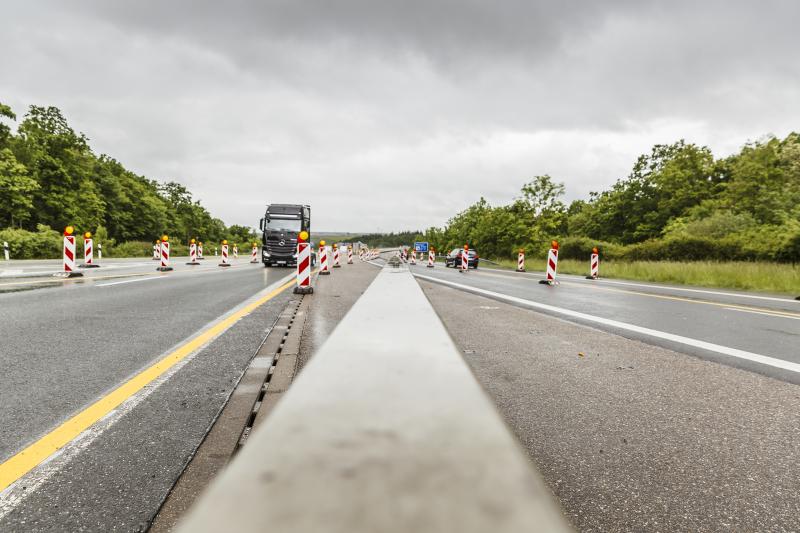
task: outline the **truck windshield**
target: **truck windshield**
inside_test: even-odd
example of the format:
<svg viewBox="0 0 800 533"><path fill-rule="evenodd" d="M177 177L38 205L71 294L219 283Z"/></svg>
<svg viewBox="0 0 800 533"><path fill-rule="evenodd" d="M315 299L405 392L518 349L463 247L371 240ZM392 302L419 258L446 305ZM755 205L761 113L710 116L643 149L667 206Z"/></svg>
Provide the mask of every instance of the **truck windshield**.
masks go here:
<svg viewBox="0 0 800 533"><path fill-rule="evenodd" d="M301 231L301 220L297 219L270 219L267 222L266 230L271 231L296 232Z"/></svg>

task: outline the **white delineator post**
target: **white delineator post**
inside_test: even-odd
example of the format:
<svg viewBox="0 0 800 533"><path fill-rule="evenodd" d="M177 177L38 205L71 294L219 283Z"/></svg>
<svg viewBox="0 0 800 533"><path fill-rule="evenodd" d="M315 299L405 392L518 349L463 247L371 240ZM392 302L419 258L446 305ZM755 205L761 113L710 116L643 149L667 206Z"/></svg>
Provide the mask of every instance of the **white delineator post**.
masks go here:
<svg viewBox="0 0 800 533"><path fill-rule="evenodd" d="M333 246L333 267L335 268L339 268L341 267L340 262L340 255L339 248L335 243Z"/></svg>
<svg viewBox="0 0 800 533"><path fill-rule="evenodd" d="M98 243L97 250L98 248L98 261L101 261L102 259L102 243Z"/></svg>
<svg viewBox="0 0 800 533"><path fill-rule="evenodd" d="M518 255L518 265L516 271L519 272L525 272L525 255L524 250L520 249Z"/></svg>
<svg viewBox="0 0 800 533"><path fill-rule="evenodd" d="M540 283L554 285L558 284L557 277L558 248L558 243L553 240L552 246L548 253L546 269L546 280L540 280Z"/></svg>
<svg viewBox="0 0 800 533"><path fill-rule="evenodd" d="M353 253L352 246L348 246L347 250L348 256L347 260L347 264L353 264Z"/></svg>
<svg viewBox="0 0 800 533"><path fill-rule="evenodd" d="M296 286L294 289L294 294L309 294L313 293L313 288L310 284L311 268L311 247L309 243L305 242L298 242L297 255L297 263Z"/></svg>
<svg viewBox="0 0 800 533"><path fill-rule="evenodd" d="M258 263L258 248L256 244L254 243L252 247L251 254L251 259L250 263L254 264ZM298 260L299 262L299 257Z"/></svg>
<svg viewBox="0 0 800 533"><path fill-rule="evenodd" d="M160 247L161 256L160 259L160 265L157 269L157 271L165 272L173 270L173 268L169 266L170 246L168 241L164 235Z"/></svg>
<svg viewBox="0 0 800 533"><path fill-rule="evenodd" d="M468 265L469 249L468 245L465 245L462 252L461 268L460 271L465 273L468 269Z"/></svg>
<svg viewBox="0 0 800 533"><path fill-rule="evenodd" d="M319 275L329 275L330 271L328 261L327 247L323 244L324 240L320 243L319 250L320 266Z"/></svg>
<svg viewBox="0 0 800 533"><path fill-rule="evenodd" d="M7 241L4 241L3 244L4 253L5 261L10 261L9 245Z"/></svg>
<svg viewBox="0 0 800 533"><path fill-rule="evenodd" d="M228 245L227 241L223 241L221 248L221 262L217 266L226 267L232 266L231 265L228 258Z"/></svg>
<svg viewBox="0 0 800 533"><path fill-rule="evenodd" d="M434 267L435 257L435 252L433 248L429 248L428 258L428 262L427 266L428 268L432 268Z"/></svg>

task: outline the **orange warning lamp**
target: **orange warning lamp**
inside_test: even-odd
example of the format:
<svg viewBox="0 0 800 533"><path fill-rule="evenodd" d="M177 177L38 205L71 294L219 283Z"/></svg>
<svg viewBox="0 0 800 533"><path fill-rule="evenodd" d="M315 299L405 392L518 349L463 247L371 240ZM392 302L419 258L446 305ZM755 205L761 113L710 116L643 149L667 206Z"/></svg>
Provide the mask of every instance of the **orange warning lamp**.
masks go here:
<svg viewBox="0 0 800 533"><path fill-rule="evenodd" d="M257 243L255 242L253 242L252 245L253 247L257 247Z"/></svg>
<svg viewBox="0 0 800 533"><path fill-rule="evenodd" d="M225 238L222 242L223 245L227 245L228 243L228 242Z"/></svg>
<svg viewBox="0 0 800 533"><path fill-rule="evenodd" d="M319 244L321 245L319 246L324 246L326 245L326 241L322 240L321 240Z"/></svg>
<svg viewBox="0 0 800 533"><path fill-rule="evenodd" d="M520 248L519 251L520 254L524 254L524 249Z"/></svg>
<svg viewBox="0 0 800 533"><path fill-rule="evenodd" d="M167 242L168 240L168 236L165 234L161 236L163 237L161 238L162 242Z"/></svg>
<svg viewBox="0 0 800 533"><path fill-rule="evenodd" d="M559 245L557 241L555 240L554 239L551 243L551 245L552 249L557 250L559 249Z"/></svg>
<svg viewBox="0 0 800 533"><path fill-rule="evenodd" d="M84 233L84 238L86 239L90 239L92 236L91 232L88 232L88 231Z"/></svg>
<svg viewBox="0 0 800 533"><path fill-rule="evenodd" d="M468 244L465 244L464 247L465 250L468 250L469 248Z"/></svg>
<svg viewBox="0 0 800 533"><path fill-rule="evenodd" d="M64 235L67 236L68 236L72 235L74 231L74 227L72 226L67 226L64 231Z"/></svg>
<svg viewBox="0 0 800 533"><path fill-rule="evenodd" d="M160 244L162 242L160 241L162 240L158 239L154 242L156 242L156 244Z"/></svg>
<svg viewBox="0 0 800 533"><path fill-rule="evenodd" d="M190 240L190 244L195 244L196 242L197 241L193 238L191 239Z"/></svg>
<svg viewBox="0 0 800 533"><path fill-rule="evenodd" d="M335 243L332 245L333 249L335 249L339 246Z"/></svg>
<svg viewBox="0 0 800 533"><path fill-rule="evenodd" d="M592 251L594 254L598 254L599 252L597 247L593 247Z"/></svg>
<svg viewBox="0 0 800 533"><path fill-rule="evenodd" d="M198 243L201 247L203 245L202 241L201 241Z"/></svg>
<svg viewBox="0 0 800 533"><path fill-rule="evenodd" d="M308 232L304 230L305 231L301 231L298 236L299 242L307 242L309 238L309 236Z"/></svg>

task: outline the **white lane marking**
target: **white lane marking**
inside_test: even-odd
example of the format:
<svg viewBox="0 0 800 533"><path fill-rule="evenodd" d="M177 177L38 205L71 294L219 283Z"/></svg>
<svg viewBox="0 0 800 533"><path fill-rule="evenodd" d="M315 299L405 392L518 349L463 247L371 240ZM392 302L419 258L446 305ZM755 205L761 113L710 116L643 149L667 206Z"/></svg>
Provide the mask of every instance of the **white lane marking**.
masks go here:
<svg viewBox="0 0 800 533"><path fill-rule="evenodd" d="M594 283L601 284L610 284L648 288L652 288L716 295L773 301L796 304L800 301L788 298L773 297L730 292L687 288L674 286L666 286L604 279L596 280L587 280L577 276L567 275L560 275L564 279L590 284ZM544 274L528 272L522 273L491 268L485 268L482 270L489 270L499 272L506 272L512 275L506 277L513 277L520 274L534 277L543 278Z"/></svg>
<svg viewBox="0 0 800 533"><path fill-rule="evenodd" d="M477 294L535 309L539 309L575 318L674 342L761 364L794 372L800 373L800 364L784 360L682 336L592 315L491 291L448 281L439 278L414 274L418 278L460 289Z"/></svg>
<svg viewBox="0 0 800 533"><path fill-rule="evenodd" d="M102 434L135 408L152 393L165 383L217 339L235 326L235 323L198 348L160 376L123 402L119 406L52 455L38 466L17 480L0 494L0 520L22 503L27 497L36 492L41 485L75 458ZM162 359L168 354L194 337L211 328L250 303L271 292L290 280L295 274L290 274L269 285L251 297L200 328L193 334L165 351L153 359L154 361ZM118 382L123 383L139 372L139 370ZM145 367L152 363L146 363Z"/></svg>
<svg viewBox="0 0 800 533"><path fill-rule="evenodd" d="M99 284L95 284L96 287L104 287L122 284L133 283L135 282L148 281L160 279L164 279L168 276L154 276L150 277L144 277L135 279L120 281L104 283Z"/></svg>
<svg viewBox="0 0 800 533"><path fill-rule="evenodd" d="M794 316L786 314L780 314L761 311L752 310L739 308L729 307L724 307L723 309L735 311L752 313L757 314L764 315L772 317L793 319L800 320L800 316Z"/></svg>

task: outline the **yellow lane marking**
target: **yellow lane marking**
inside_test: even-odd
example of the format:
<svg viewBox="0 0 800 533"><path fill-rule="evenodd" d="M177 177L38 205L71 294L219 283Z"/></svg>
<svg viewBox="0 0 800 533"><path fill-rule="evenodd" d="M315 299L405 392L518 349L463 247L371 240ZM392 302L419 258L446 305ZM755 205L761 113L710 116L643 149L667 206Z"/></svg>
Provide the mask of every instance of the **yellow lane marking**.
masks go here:
<svg viewBox="0 0 800 533"><path fill-rule="evenodd" d="M121 404L189 355L216 337L242 318L295 284L296 280L291 280L255 301L247 305L182 345L111 392L72 417L26 448L0 464L0 493L5 489L47 459Z"/></svg>
<svg viewBox="0 0 800 533"><path fill-rule="evenodd" d="M759 311L748 309L740 309L733 307L726 307L726 309L742 312L747 312L757 314L775 316L772 312ZM785 318L800 320L800 315L796 316L786 315L776 315L778 316L782 316Z"/></svg>
<svg viewBox="0 0 800 533"><path fill-rule="evenodd" d="M756 312L762 314L788 318L800 318L800 314L787 311L783 311L764 308L725 303L675 296L657 294L640 291L606 287L601 287L596 285L567 281L561 281L561 285L568 285L576 287L589 288L595 290L624 293L647 297L685 302L697 304L708 305L729 309ZM481 271L480 275L505 279L514 279L514 277L505 275L489 274Z"/></svg>

